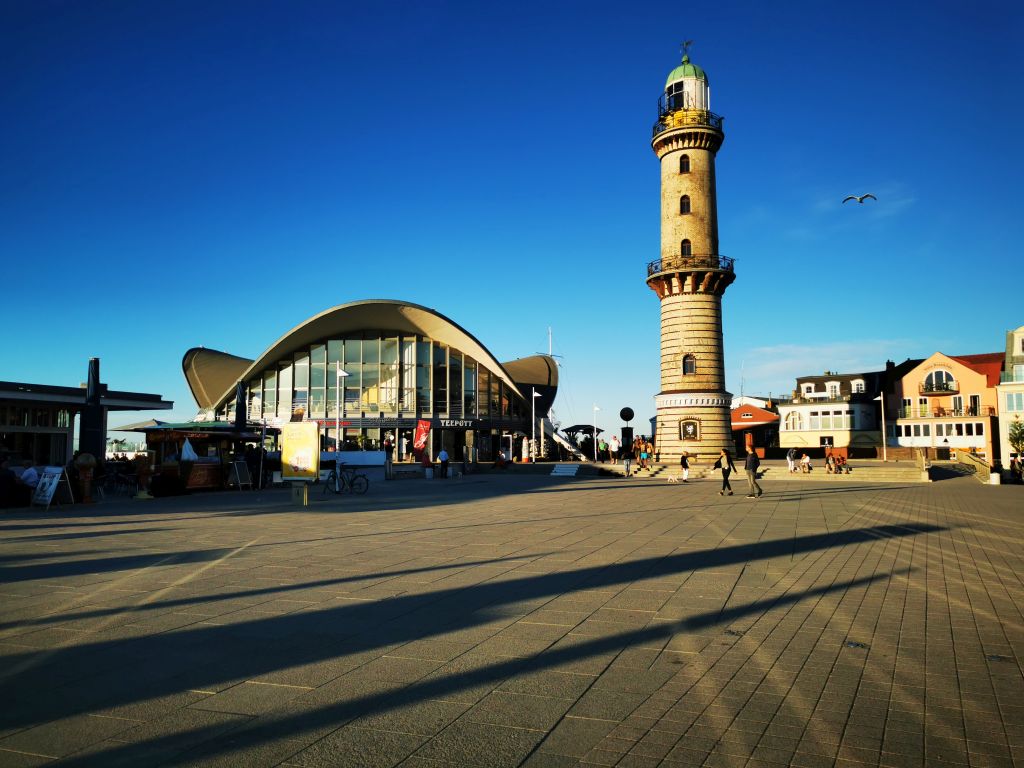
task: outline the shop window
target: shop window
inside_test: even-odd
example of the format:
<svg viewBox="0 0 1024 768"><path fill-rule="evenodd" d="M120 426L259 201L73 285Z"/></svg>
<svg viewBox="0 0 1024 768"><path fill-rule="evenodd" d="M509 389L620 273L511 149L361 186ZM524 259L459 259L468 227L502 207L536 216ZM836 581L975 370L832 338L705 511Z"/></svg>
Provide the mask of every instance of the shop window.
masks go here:
<svg viewBox="0 0 1024 768"><path fill-rule="evenodd" d="M447 347L443 344L434 341L433 348L433 413L438 414L446 413L448 406L448 384Z"/></svg>
<svg viewBox="0 0 1024 768"><path fill-rule="evenodd" d="M683 195L680 199L680 214L683 215L689 214L691 211L691 203L689 195Z"/></svg>
<svg viewBox="0 0 1024 768"><path fill-rule="evenodd" d="M467 357L464 363L464 384L463 388L464 402L463 416L466 418L474 418L476 414L477 365L478 364Z"/></svg>
<svg viewBox="0 0 1024 768"><path fill-rule="evenodd" d="M462 353L454 349L450 349L449 356L449 416L456 418L461 418L463 407L463 373L462 366L463 358Z"/></svg>
<svg viewBox="0 0 1024 768"><path fill-rule="evenodd" d="M680 157L679 166L679 174L685 174L690 172L690 159L688 155L684 154Z"/></svg>
<svg viewBox="0 0 1024 768"><path fill-rule="evenodd" d="M415 412L416 406L416 390L415 377L416 373L414 353L414 340L409 338L402 338L401 343L400 373L401 379L400 403L399 408L405 412Z"/></svg>
<svg viewBox="0 0 1024 768"><path fill-rule="evenodd" d="M416 342L416 394L418 410L423 413L431 413L432 400L431 395L431 342L422 340Z"/></svg>

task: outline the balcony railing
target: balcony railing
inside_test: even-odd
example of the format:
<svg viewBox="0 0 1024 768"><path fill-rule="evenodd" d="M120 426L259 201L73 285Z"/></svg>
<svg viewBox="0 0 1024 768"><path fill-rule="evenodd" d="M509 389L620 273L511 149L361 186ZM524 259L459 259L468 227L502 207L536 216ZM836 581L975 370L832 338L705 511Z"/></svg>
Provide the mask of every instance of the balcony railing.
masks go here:
<svg viewBox="0 0 1024 768"><path fill-rule="evenodd" d="M691 126L697 127L704 126L718 130L722 130L724 118L707 110L687 109L680 109L674 110L666 108L662 101L659 105L659 117L652 130L652 138L666 131L676 128Z"/></svg>
<svg viewBox="0 0 1024 768"><path fill-rule="evenodd" d="M703 255L674 256L666 257L650 262L647 266L647 273L649 277L662 272L671 271L705 270L709 269L734 272L734 259L725 256L705 254Z"/></svg>
<svg viewBox="0 0 1024 768"><path fill-rule="evenodd" d="M831 396L825 395L820 397L816 397L804 395L797 395L792 399L793 404L818 404L845 403L868 399L862 393L857 393L853 395L835 395Z"/></svg>
<svg viewBox="0 0 1024 768"><path fill-rule="evenodd" d="M992 417L996 415L994 406L982 406L975 408L970 407L958 409L938 407L934 408L923 406L914 406L899 409L898 418L967 418Z"/></svg>
<svg viewBox="0 0 1024 768"><path fill-rule="evenodd" d="M919 389L919 393L923 395L940 395L957 394L959 390L958 382L952 381L946 382L925 382L920 384Z"/></svg>

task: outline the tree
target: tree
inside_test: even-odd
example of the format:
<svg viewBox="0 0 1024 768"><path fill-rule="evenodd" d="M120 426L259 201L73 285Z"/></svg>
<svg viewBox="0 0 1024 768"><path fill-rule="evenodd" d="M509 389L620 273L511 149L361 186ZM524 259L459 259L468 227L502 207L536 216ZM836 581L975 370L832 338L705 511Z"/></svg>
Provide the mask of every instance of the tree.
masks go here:
<svg viewBox="0 0 1024 768"><path fill-rule="evenodd" d="M1008 436L1008 440L1011 446L1019 456L1024 454L1024 422L1021 421L1018 415L1009 426Z"/></svg>

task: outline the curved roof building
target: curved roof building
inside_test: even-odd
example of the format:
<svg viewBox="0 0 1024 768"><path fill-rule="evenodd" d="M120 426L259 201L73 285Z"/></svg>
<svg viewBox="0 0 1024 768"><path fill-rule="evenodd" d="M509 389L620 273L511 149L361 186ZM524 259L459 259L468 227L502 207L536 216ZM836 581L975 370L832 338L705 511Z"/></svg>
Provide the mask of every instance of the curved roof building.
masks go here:
<svg viewBox="0 0 1024 768"><path fill-rule="evenodd" d="M454 456L460 456L462 446L477 448L481 459L490 459L503 433L530 433L531 401L536 393L536 416L547 414L557 393L558 373L554 359L542 354L501 364L476 337L444 315L423 306L391 300L366 300L341 305L317 314L276 339L255 361L202 347L187 350L182 361L183 371L199 407L227 420L234 416L240 382L249 419L277 424L287 421L314 420L323 424L325 441L333 445L337 421L342 421L342 441L349 447L376 448L387 432L395 433L401 454L419 420L431 421L431 455L443 446Z"/></svg>

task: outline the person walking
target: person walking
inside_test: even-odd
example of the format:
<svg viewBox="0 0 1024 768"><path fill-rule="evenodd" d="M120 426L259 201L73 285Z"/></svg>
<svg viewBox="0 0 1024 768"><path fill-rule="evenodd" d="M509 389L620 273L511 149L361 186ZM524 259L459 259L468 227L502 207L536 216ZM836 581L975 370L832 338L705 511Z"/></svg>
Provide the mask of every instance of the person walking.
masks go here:
<svg viewBox="0 0 1024 768"><path fill-rule="evenodd" d="M722 449L719 457L713 466L717 469L720 469L722 473L722 489L719 495L725 495L727 491L729 495L733 495L733 491L729 482L729 477L732 472L736 470L732 457L728 450Z"/></svg>
<svg viewBox="0 0 1024 768"><path fill-rule="evenodd" d="M681 456L680 463L682 471L682 483L688 483L689 468L688 453L684 451Z"/></svg>
<svg viewBox="0 0 1024 768"><path fill-rule="evenodd" d="M620 446L619 438L613 435L609 442L609 448L610 460L613 465L618 463L618 454Z"/></svg>
<svg viewBox="0 0 1024 768"><path fill-rule="evenodd" d="M393 479L393 460L395 445L391 433L387 433L384 440L383 446L385 454L385 480L389 480Z"/></svg>
<svg viewBox="0 0 1024 768"><path fill-rule="evenodd" d="M440 478L446 479L448 475L449 455L443 447L437 457L440 464Z"/></svg>
<svg viewBox="0 0 1024 768"><path fill-rule="evenodd" d="M757 470L760 464L760 460L755 451L751 450L747 455L745 461L745 469L749 486L749 492L746 498L758 498L764 493L756 480Z"/></svg>
<svg viewBox="0 0 1024 768"><path fill-rule="evenodd" d="M631 451L626 450L623 454L624 476L627 478L631 477L631 469L633 458Z"/></svg>
<svg viewBox="0 0 1024 768"><path fill-rule="evenodd" d="M786 457L788 471L791 475L796 472L796 451L795 447L791 447L787 452Z"/></svg>

